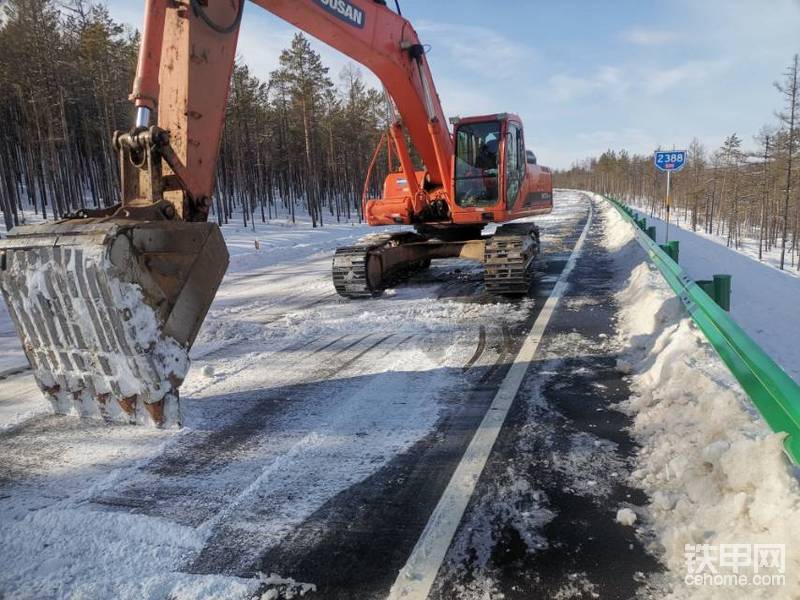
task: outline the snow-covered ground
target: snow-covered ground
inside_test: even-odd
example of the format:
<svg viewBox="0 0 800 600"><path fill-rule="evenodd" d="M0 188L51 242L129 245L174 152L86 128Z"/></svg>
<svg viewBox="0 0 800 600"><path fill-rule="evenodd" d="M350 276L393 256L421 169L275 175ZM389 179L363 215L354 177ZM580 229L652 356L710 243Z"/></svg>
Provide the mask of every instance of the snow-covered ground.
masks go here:
<svg viewBox="0 0 800 600"><path fill-rule="evenodd" d="M758 260L759 243L757 238L742 238L738 247L732 248L737 252ZM690 213L680 209L673 209L670 216L670 227L678 227L687 231L691 231ZM797 251L793 257L791 252L792 246L790 239L786 248L784 273L794 277L800 277L800 270L796 261ZM779 244L762 252L762 263L779 271L781 249ZM698 236L713 242L727 247L727 233L723 235L716 232L716 224L714 233L708 233L700 227L694 233ZM661 221L662 214L658 213L660 217L650 217L649 209L642 204L632 204L642 215ZM660 238L658 242L662 242L664 238Z"/></svg>
<svg viewBox="0 0 800 600"><path fill-rule="evenodd" d="M632 374L633 397L621 407L634 418L633 434L642 447L632 479L646 490L651 500L645 519L657 533L656 550L669 569L674 598L782 598L800 598L800 489L796 474L783 453L781 437L770 430L722 362L689 317L660 273L650 264L634 239L631 227L606 202L608 248L617 253L620 275L627 280L617 297L623 309L619 321L619 336L627 350L619 368ZM767 586L706 585L686 586L688 544L692 555L712 554L712 566L723 575L735 572L719 561L724 544L785 544L785 585ZM777 286L792 286L800 282L697 236L681 231L681 261L698 278L709 264L719 264L715 272L723 270L744 276L745 272ZM753 284L752 291L740 284L735 293L741 307L743 298L761 294L761 304L772 303L782 306L780 299ZM784 321L769 323L770 329L789 347L793 338L782 331L798 323L786 312ZM738 571L753 578L752 562ZM785 352L777 358L796 356Z"/></svg>
<svg viewBox="0 0 800 600"><path fill-rule="evenodd" d="M673 223L670 227L670 238L680 242L680 264L694 280L711 279L714 273L732 274L731 316L795 381L800 382L800 326L798 307L800 303L800 278L794 270L781 271L775 267L773 257L767 262L758 262L757 257L757 243L753 254L752 244L745 246L742 252L726 247L724 239L680 228ZM649 224L657 226L657 241L663 244L666 231L666 222L647 216Z"/></svg>
<svg viewBox="0 0 800 600"><path fill-rule="evenodd" d="M232 225L223 229L231 251L231 265L192 351L193 363L182 389L185 429L176 432L133 427L108 427L67 417L30 417L43 406L26 373L0 381L0 390L16 400L3 408L3 417L14 426L2 440L0 552L4 557L0 588L7 597L231 598L250 597L254 590L284 580L266 574L246 579L237 575L256 569L257 559L338 494L368 478L433 431L444 407L458 402L462 389L476 385L488 368L505 356L505 329L526 318L534 301L496 302L479 297L480 268L456 260L433 266L418 283L397 287L375 302L348 302L335 295L330 278L332 249L373 231L358 225L334 225L313 231L306 225L273 224L252 230ZM554 233L582 216L587 202L578 194L564 196L553 215L536 220ZM0 347L16 343L8 335Z"/></svg>

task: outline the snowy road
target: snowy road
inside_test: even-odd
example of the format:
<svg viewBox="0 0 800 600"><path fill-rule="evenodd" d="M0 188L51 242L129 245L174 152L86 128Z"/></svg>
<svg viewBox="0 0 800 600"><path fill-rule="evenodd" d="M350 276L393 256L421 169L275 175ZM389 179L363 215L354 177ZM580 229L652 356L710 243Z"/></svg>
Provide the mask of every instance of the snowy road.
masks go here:
<svg viewBox="0 0 800 600"><path fill-rule="evenodd" d="M732 387L721 392L722 368L709 353L701 355L709 377L697 402L719 396L740 428L729 431L701 418L680 426L697 469L684 468L676 477L671 459L671 431L642 434L643 423L663 422L644 401L631 401L644 380L626 376L619 357L654 345L671 307L668 294L650 303L620 297L634 266L647 271L642 253L624 234L618 248L608 241L610 215L583 193L558 192L553 215L536 219L543 231L543 249L530 299L499 302L484 294L480 269L463 261L443 261L371 302L344 301L333 293L329 272L332 249L365 233L364 227L341 224L315 233L278 225L258 233L232 227L226 231L233 261L192 353L193 365L183 387L184 429L176 431L105 425L42 414L45 407L26 372L8 373L0 386L0 556L0 596L11 598L318 598L342 600L384 598L402 577L418 543L439 526L430 520L514 362L541 314L550 319L502 428L483 472L470 483L469 501L440 564L434 562L430 599L666 597L673 583L664 573L666 562L679 583L675 541L699 531L724 537L724 520L716 518L714 497L756 494L756 483L743 490L708 468L705 446L756 438L775 492L787 506L799 497L765 426L749 414ZM704 506L681 500L665 512L658 495L663 487L674 498L700 476L723 483ZM687 364L687 375L655 387L667 402L687 402L696 383ZM584 229L586 236L559 303L548 313L547 302ZM636 324L653 322L632 343L618 335L622 316ZM683 327L680 342L707 353L695 334ZM641 518L634 528L616 518L619 508ZM682 520L692 520L694 529L673 531ZM754 532L745 516L736 531ZM780 531L771 520L758 531Z"/></svg>
<svg viewBox="0 0 800 600"><path fill-rule="evenodd" d="M497 302L483 293L480 269L462 261L445 261L372 302L347 302L334 295L329 277L330 248L362 233L364 228L342 227L322 245L310 236L286 242L266 264L245 240L234 244L232 266L193 350L193 367L183 387L185 429L176 432L105 426L45 415L24 419L44 408L25 372L0 383L2 409L13 424L0 438L4 461L0 468L3 554L8 557L0 588L18 596L167 597L246 593L260 586L259 574L279 573L316 584L325 597L379 596L387 591L419 535L527 329L555 283L589 209L585 196L573 194L560 197L553 215L540 219L545 247L534 297L520 302Z"/></svg>

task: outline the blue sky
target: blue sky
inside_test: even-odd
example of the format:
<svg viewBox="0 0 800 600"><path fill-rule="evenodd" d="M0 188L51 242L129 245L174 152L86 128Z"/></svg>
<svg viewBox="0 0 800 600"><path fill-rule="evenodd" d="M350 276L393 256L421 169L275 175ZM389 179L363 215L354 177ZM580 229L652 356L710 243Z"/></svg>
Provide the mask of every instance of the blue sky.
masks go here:
<svg viewBox="0 0 800 600"><path fill-rule="evenodd" d="M762 125L772 122L782 100L772 85L800 49L800 0L708 0L661 2L622 0L614 2L571 1L399 0L404 15L413 23L423 42L430 45L429 59L447 116L507 111L520 114L525 124L527 145L534 148L542 163L561 168L611 147L649 153L656 147L686 147L694 135L712 149L734 131L749 145ZM238 52L259 77L267 78L296 29L248 2ZM138 0L106 0L114 18L139 28L144 3ZM348 58L321 43L315 44L335 81Z"/></svg>

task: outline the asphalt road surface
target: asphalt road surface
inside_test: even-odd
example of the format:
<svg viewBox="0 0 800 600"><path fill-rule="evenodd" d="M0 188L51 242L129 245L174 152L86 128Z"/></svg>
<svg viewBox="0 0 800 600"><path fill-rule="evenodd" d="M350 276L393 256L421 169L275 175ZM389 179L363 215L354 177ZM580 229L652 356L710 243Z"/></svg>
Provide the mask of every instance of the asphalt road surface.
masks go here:
<svg viewBox="0 0 800 600"><path fill-rule="evenodd" d="M224 597L247 588L249 596L349 599L398 597L465 598L627 598L647 594L660 568L631 528L615 522L617 508L644 503L643 493L625 484L635 446L625 431L627 419L612 406L627 397L627 384L616 368L613 259L602 246L603 216L582 193L560 192L553 215L539 219L543 242L529 299L499 302L483 291L480 268L463 261L441 261L373 301L349 302L336 297L329 280L330 255L232 275L225 280L193 354L194 365L183 389L184 429L177 432L106 426L69 417L38 416L0 433L0 546L8 558L0 582L0 595L27 597ZM454 476L478 430L496 440L466 488L453 489ZM484 423L515 363L527 370L510 403L503 427L489 432ZM431 539L443 547L442 556L423 556L431 580L422 595L405 584L417 576L408 563ZM0 380L0 402L18 402L34 393L29 373L21 372ZM521 365L519 355L538 324L544 328L533 358ZM449 492L466 510L436 509ZM582 244L564 281L557 284L579 240ZM440 527L444 513L456 530Z"/></svg>

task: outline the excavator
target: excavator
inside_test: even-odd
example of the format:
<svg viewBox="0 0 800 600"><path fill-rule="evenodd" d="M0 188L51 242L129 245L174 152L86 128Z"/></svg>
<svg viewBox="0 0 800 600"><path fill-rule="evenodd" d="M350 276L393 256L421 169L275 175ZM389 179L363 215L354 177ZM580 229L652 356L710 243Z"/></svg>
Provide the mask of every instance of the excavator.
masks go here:
<svg viewBox="0 0 800 600"><path fill-rule="evenodd" d="M208 220L226 104L245 0L146 0L140 51L130 100L135 104L135 122L131 130L114 132L113 143L119 163L121 202L109 208L81 210L57 222L14 228L0 244L0 287L40 389L59 414L74 413L113 422L180 425L179 388L189 367L188 354L228 266L228 253L219 227ZM370 226L408 225L403 232L370 236L335 252L332 269L335 289L346 298L374 297L401 275L428 266L433 258L459 257L484 263L487 293L502 295L526 294L531 282L532 263L539 249L539 230L529 219L514 223L508 221L551 212L552 186L550 173L525 146L522 122L516 114L504 113L453 119L449 130L423 46L409 21L381 0L252 0L260 6L361 63L378 76L393 104L394 119L388 129L390 171L383 184L381 198L369 198L366 182L362 209ZM489 223L499 224L493 235L481 235Z"/></svg>

